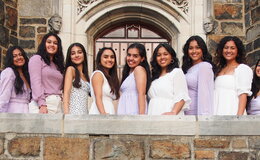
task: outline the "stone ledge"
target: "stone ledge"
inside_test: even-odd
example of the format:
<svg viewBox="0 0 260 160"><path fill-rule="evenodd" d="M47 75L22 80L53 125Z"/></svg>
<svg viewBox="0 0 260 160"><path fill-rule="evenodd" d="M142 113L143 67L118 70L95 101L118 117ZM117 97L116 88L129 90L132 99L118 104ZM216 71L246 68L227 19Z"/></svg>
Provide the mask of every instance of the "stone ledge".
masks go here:
<svg viewBox="0 0 260 160"><path fill-rule="evenodd" d="M260 124L260 116L149 116L145 115L139 116L129 116L109 115L105 116L95 115L64 115L60 114L54 115L30 114L16 114L0 113L0 133L24 133L63 134L78 134L101 135L188 135L186 136L193 135L197 136L210 135L260 135Z"/></svg>
<svg viewBox="0 0 260 160"><path fill-rule="evenodd" d="M66 115L64 122L64 133L73 134L77 133L82 134L123 134L146 135L194 135L195 131L196 121L195 116L149 116L145 115L139 116L121 116L117 115L111 116L101 116L97 115L85 116L80 116Z"/></svg>
<svg viewBox="0 0 260 160"><path fill-rule="evenodd" d="M9 132L18 133L51 133L62 134L62 128L63 116L62 114L52 115L31 114L18 114L0 113L0 133L5 133Z"/></svg>

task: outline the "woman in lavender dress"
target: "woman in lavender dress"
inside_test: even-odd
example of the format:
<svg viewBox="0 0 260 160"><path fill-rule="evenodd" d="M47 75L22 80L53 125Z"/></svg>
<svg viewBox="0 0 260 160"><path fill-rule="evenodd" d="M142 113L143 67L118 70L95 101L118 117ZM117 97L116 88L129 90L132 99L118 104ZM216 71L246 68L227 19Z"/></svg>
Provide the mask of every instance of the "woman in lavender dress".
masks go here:
<svg viewBox="0 0 260 160"><path fill-rule="evenodd" d="M37 54L30 58L29 63L29 69L31 84L32 93L32 97L33 101L29 105L29 113L40 113L45 114L50 113L54 114L55 113L61 113L62 111L61 95L62 93L61 91L63 79L64 65L64 58L61 43L61 39L54 33L47 33L43 38L38 48Z"/></svg>
<svg viewBox="0 0 260 160"><path fill-rule="evenodd" d="M109 114L115 114L115 108L112 101L119 98L119 80L117 74L117 66L116 55L113 49L112 48L102 47L104 48L100 49L97 55L96 60L96 68L97 70L92 73L90 80L91 91L91 95L94 101L93 102L90 109L89 114L100 114L104 115Z"/></svg>
<svg viewBox="0 0 260 160"><path fill-rule="evenodd" d="M26 54L22 48L17 46L13 46L8 49L5 61L5 66L6 68L1 72L0 81L0 112L19 113L28 113L28 106L30 99L30 80L28 70L28 58Z"/></svg>
<svg viewBox="0 0 260 160"><path fill-rule="evenodd" d="M184 110L188 108L190 101L190 99L188 95L188 91L186 82L185 77L183 71L179 68L179 62L177 58L174 50L169 44L165 43L161 43L156 47L152 56L151 64L152 68L152 81L151 86L148 93L150 100L148 108L148 115L171 115L184 114Z"/></svg>
<svg viewBox="0 0 260 160"><path fill-rule="evenodd" d="M198 36L191 36L186 42L183 48L183 54L184 52L182 69L185 74L187 82L189 93L190 99L191 97L191 102L190 109L184 112L187 115L213 115L213 108L214 86L214 74L213 69L212 56L208 52L207 46L202 38Z"/></svg>
<svg viewBox="0 0 260 160"><path fill-rule="evenodd" d="M252 94L249 98L248 96L247 114L250 115L260 115L260 59L259 59L256 64L254 72L253 80L251 88Z"/></svg>
<svg viewBox="0 0 260 160"><path fill-rule="evenodd" d="M139 43L134 43L129 46L127 50L126 63L123 70L123 74L120 91L122 93L119 100L117 113L120 115L129 115L146 114L147 110L146 95L150 85L150 72L149 65L147 61L145 46Z"/></svg>

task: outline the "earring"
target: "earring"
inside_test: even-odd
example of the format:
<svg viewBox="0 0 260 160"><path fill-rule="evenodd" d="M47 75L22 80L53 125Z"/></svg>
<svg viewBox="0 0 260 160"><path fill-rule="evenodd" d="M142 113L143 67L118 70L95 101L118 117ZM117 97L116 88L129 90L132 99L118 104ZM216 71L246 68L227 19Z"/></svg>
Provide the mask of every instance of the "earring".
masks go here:
<svg viewBox="0 0 260 160"><path fill-rule="evenodd" d="M173 58L171 61L171 64L175 63L174 62Z"/></svg>

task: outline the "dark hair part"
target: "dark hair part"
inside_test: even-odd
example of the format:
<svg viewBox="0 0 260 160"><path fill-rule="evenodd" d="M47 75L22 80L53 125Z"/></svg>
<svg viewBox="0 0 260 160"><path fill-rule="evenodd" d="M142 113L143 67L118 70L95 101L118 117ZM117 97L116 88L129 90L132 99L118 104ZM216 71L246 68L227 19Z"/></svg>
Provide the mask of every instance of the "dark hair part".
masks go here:
<svg viewBox="0 0 260 160"><path fill-rule="evenodd" d="M223 49L225 45L228 41L232 41L234 42L236 46L238 51L236 59L236 62L240 64L246 62L245 53L244 55L245 49L243 43L238 37L234 36L225 36L225 37L221 39L217 47L215 61L216 66L217 64L217 75L227 64L226 60L223 56Z"/></svg>
<svg viewBox="0 0 260 160"><path fill-rule="evenodd" d="M138 49L139 53L142 59L143 58L145 59L138 65L141 66L146 70L147 81L146 86L146 93L148 92L151 82L150 72L150 68L148 63L147 58L146 50L144 45L139 43L134 43L130 45L127 49L127 54L129 50L129 49L134 48ZM126 62L122 72L122 79L121 84L122 84L124 80L128 77L129 74L131 69L128 65L127 62Z"/></svg>
<svg viewBox="0 0 260 160"><path fill-rule="evenodd" d="M168 51L172 58L172 62L168 65L166 71L167 73L172 71L174 68L178 68L179 66L179 61L177 57L176 56L176 52L174 50L169 44L165 43L160 43L155 49L153 53L151 62L150 62L152 69L152 81L160 77L161 71L162 73L162 69L159 65L156 59L158 54L158 50L162 47L166 49Z"/></svg>
<svg viewBox="0 0 260 160"><path fill-rule="evenodd" d="M71 59L71 51L74 46L75 46L79 47L82 51L83 52L84 60L82 63L83 68L82 71L87 81L89 82L88 65L87 58L86 54L87 54L85 49L83 45L79 43L74 43L70 45L67 51L66 62L65 66L65 70L64 74L66 74L66 71L70 65L71 66L75 69L75 79L73 83L73 85L75 88L79 88L81 87L80 80L80 74L76 64L73 63ZM64 81L66 80L63 80L63 87L64 85Z"/></svg>
<svg viewBox="0 0 260 160"><path fill-rule="evenodd" d="M13 62L14 62L13 51L16 49L20 50L20 51L22 55L25 60L25 64L22 67L22 71L25 77L30 86L30 78L28 70L28 62L29 60L25 52L21 47L17 46L11 46L7 51L7 53L5 59L5 68L9 67L13 70L16 77L15 80L14 85L15 89L15 93L18 94L22 94L24 92L23 87L24 83L17 69L17 65L16 67Z"/></svg>
<svg viewBox="0 0 260 160"><path fill-rule="evenodd" d="M61 40L57 34L49 32L49 33L44 36L39 46L38 45L38 50L36 54L40 55L44 62L48 65L50 65L50 57L48 53L47 52L46 47L46 43L47 39L51 36L53 36L57 39L58 43L57 53L54 55L53 60L54 64L56 65L58 70L63 74L64 70L64 56L63 54Z"/></svg>
<svg viewBox="0 0 260 160"><path fill-rule="evenodd" d="M212 65L213 71L214 73L216 70L216 68L212 61L212 57L209 53L205 42L200 36L194 35L196 36L191 36L186 42L183 48L183 54L184 54L182 59L183 59L182 69L184 73L188 73L187 72L193 65L192 60L189 55L189 47L191 42L195 40L202 51L202 61L210 63Z"/></svg>
<svg viewBox="0 0 260 160"><path fill-rule="evenodd" d="M254 71L252 84L251 87L252 95L250 96L248 96L247 101L247 109L249 105L251 100L252 100L252 99L257 97L257 93L259 92L260 88L260 77L257 76L256 71L257 66L260 65L260 59L258 59L258 60L255 67Z"/></svg>
<svg viewBox="0 0 260 160"><path fill-rule="evenodd" d="M113 49L109 47L103 47L103 48L99 50L96 59L96 69L102 71L108 81L109 85L110 85L111 89L110 93L112 93L116 95L116 99L118 99L120 95L119 96L119 91L120 87L119 82L117 71L117 62L116 55ZM113 52L115 58L115 62L114 66L110 69L109 68L109 73L105 72L105 70L104 66L101 65L101 57L105 50L109 50Z"/></svg>

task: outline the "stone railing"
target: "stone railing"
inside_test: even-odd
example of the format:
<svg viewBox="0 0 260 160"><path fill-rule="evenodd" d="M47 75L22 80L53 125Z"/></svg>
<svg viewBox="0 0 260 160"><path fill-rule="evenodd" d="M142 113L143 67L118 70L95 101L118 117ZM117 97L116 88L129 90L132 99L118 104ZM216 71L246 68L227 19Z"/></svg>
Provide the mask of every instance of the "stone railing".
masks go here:
<svg viewBox="0 0 260 160"><path fill-rule="evenodd" d="M243 116L239 117L235 116L93 116L83 116L61 115L19 114L8 114L2 113L0 116L0 159L35 159L39 160L78 159L148 159L230 159L243 160L260 159L260 116Z"/></svg>

